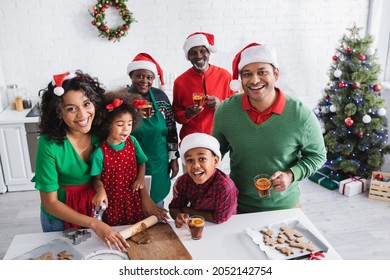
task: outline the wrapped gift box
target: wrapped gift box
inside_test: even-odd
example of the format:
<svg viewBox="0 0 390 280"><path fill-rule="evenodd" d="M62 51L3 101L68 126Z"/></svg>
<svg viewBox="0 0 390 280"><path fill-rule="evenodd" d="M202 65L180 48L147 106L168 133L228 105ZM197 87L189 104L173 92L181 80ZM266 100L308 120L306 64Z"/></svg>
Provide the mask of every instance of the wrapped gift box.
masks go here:
<svg viewBox="0 0 390 280"><path fill-rule="evenodd" d="M344 195L348 197L350 197L366 191L368 190L368 185L366 179L359 177L351 177L340 182L339 187L339 192Z"/></svg>
<svg viewBox="0 0 390 280"><path fill-rule="evenodd" d="M339 182L345 179L350 177L344 174L335 174L330 168L326 167L323 167L309 177L310 180L317 183L322 186L330 190L333 190L339 188Z"/></svg>

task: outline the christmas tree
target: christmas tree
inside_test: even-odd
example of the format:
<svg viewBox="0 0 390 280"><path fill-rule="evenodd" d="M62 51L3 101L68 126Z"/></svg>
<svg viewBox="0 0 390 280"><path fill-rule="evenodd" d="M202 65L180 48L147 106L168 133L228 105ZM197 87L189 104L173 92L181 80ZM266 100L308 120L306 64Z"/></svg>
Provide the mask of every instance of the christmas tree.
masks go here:
<svg viewBox="0 0 390 280"><path fill-rule="evenodd" d="M347 28L351 36L343 36L333 58L329 73L330 82L326 86L324 95L320 100L314 111L319 119L322 126L325 145L327 149L327 166L336 173L347 174L369 178L372 172L380 169L384 162L384 155L390 152L390 148L387 143L388 135L385 100L381 96L381 86L377 76L381 70L377 63L376 50L372 47L373 39L371 35L367 35L361 38L359 34L362 28L358 28L355 23L352 28Z"/></svg>

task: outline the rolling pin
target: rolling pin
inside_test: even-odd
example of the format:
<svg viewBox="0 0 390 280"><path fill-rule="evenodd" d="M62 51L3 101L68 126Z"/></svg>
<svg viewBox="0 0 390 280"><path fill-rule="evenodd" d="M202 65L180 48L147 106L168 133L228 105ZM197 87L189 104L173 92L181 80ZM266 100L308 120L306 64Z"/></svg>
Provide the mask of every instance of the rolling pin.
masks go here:
<svg viewBox="0 0 390 280"><path fill-rule="evenodd" d="M154 225L158 222L158 218L156 216L152 215L147 218L140 221L135 224L131 225L128 227L124 229L119 232L125 239L127 239L136 234L142 231L142 224L143 222L146 226L148 228Z"/></svg>

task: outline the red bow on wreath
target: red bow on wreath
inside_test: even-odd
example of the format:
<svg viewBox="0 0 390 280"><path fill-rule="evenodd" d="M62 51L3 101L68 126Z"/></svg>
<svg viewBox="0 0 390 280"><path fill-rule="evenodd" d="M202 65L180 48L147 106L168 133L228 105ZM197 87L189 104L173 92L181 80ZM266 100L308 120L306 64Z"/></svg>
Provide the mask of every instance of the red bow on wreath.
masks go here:
<svg viewBox="0 0 390 280"><path fill-rule="evenodd" d="M122 103L123 105L123 100L118 99L114 99L112 103L107 105L106 104L106 109L110 111L111 111L116 108L120 106Z"/></svg>
<svg viewBox="0 0 390 280"><path fill-rule="evenodd" d="M133 103L134 106L138 109L142 108L142 106L147 104L147 100L134 100Z"/></svg>

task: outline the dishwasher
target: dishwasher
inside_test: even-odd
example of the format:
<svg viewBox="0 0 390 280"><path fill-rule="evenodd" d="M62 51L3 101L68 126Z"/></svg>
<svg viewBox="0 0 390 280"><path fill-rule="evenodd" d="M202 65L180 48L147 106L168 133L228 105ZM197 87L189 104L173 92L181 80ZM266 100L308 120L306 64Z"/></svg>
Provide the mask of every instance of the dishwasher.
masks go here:
<svg viewBox="0 0 390 280"><path fill-rule="evenodd" d="M29 153L31 166L32 172L35 172L36 168L36 158L38 142L39 134L40 136L39 129L39 123L25 123L25 125L27 140Z"/></svg>

